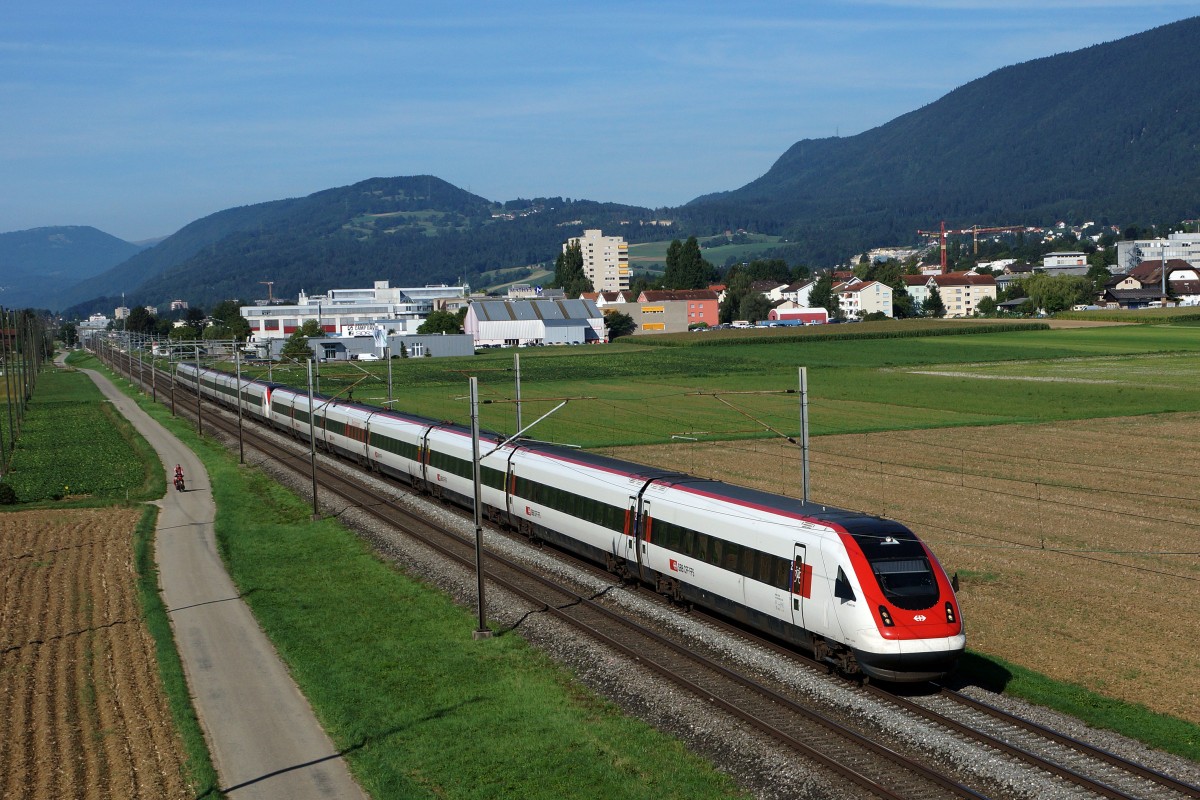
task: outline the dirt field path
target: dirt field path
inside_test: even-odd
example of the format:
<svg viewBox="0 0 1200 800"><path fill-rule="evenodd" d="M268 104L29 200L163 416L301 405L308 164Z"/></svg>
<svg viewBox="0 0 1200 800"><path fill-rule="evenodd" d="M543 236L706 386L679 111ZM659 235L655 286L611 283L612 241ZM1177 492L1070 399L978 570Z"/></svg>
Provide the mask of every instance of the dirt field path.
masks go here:
<svg viewBox="0 0 1200 800"><path fill-rule="evenodd" d="M218 555L213 528L215 510L206 473L197 457L100 374L85 370L122 414L141 432L160 455L169 478L175 464L181 464L189 481L183 494L170 489L162 501L156 537L157 556L164 602L169 610L188 681L224 792L239 800L251 798L286 798L297 800L328 798L365 798L275 652L231 582Z"/></svg>

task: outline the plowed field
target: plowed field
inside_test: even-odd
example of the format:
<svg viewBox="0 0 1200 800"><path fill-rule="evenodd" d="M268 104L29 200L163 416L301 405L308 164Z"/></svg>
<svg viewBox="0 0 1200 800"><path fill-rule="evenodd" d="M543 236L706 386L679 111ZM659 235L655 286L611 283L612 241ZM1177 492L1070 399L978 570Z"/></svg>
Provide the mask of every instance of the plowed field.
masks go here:
<svg viewBox="0 0 1200 800"><path fill-rule="evenodd" d="M156 671L154 642L140 621L131 547L132 533L142 513L137 510L110 508L0 513L0 797L45 800L53 798L189 798L181 770L182 757Z"/></svg>
<svg viewBox="0 0 1200 800"><path fill-rule="evenodd" d="M928 542L948 572L961 574L960 596L971 649L1200 724L1200 648L1196 643L1200 605L1200 414L1176 414L1051 424L942 429L817 438L812 441L812 500L900 519ZM626 448L614 454L793 496L801 496L800 448L777 440Z"/></svg>

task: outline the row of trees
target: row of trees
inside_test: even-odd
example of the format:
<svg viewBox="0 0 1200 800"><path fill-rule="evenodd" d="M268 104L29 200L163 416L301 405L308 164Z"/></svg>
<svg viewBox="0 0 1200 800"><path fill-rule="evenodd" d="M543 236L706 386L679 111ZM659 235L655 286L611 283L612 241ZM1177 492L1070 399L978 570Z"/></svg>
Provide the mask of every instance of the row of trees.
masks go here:
<svg viewBox="0 0 1200 800"><path fill-rule="evenodd" d="M240 313L240 308L247 304L240 300L226 300L217 304L207 316L201 307L189 307L182 317L173 318L169 316L157 317L141 306L134 307L123 321L112 326L134 333L163 336L173 339L233 340L244 341L249 338L251 331L249 324ZM175 326L179 318L185 323L181 326Z"/></svg>

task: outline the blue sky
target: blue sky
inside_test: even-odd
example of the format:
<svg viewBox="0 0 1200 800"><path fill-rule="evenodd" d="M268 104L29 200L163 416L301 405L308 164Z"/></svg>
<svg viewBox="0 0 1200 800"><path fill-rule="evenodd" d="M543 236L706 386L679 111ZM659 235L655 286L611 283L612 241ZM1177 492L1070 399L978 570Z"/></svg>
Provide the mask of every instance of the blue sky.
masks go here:
<svg viewBox="0 0 1200 800"><path fill-rule="evenodd" d="M1196 1L1149 3L1109 0L984 0L805 2L600 2L583 7L569 2L284 2L34 2L6 0L0 15L0 232L60 224L91 225L131 241L172 233L190 221L225 208L310 193L376 176L433 174L492 200L554 195L655 206L678 205L704 193L735 188L757 178L791 145L800 139L853 135L885 123L1000 67L1127 36L1196 14Z"/></svg>

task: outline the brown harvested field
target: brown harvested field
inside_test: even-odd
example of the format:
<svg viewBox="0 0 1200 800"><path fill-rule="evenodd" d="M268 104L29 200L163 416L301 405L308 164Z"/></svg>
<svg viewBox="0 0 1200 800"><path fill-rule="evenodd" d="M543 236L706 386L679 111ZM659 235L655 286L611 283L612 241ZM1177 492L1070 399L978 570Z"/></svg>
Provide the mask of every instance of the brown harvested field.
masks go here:
<svg viewBox="0 0 1200 800"><path fill-rule="evenodd" d="M1044 424L907 431L815 438L811 444L811 499L903 520L930 544L948 572L958 572L970 648L1103 693L1200 724L1200 486L1200 414L1193 413ZM801 491L800 448L777 440L626 448L611 452L629 458L799 497Z"/></svg>
<svg viewBox="0 0 1200 800"><path fill-rule="evenodd" d="M102 508L0 513L0 559L3 581L0 610L0 796L8 798L186 798L191 796L182 774L182 750L173 728L158 677L154 642L140 620L131 543L141 510Z"/></svg>

